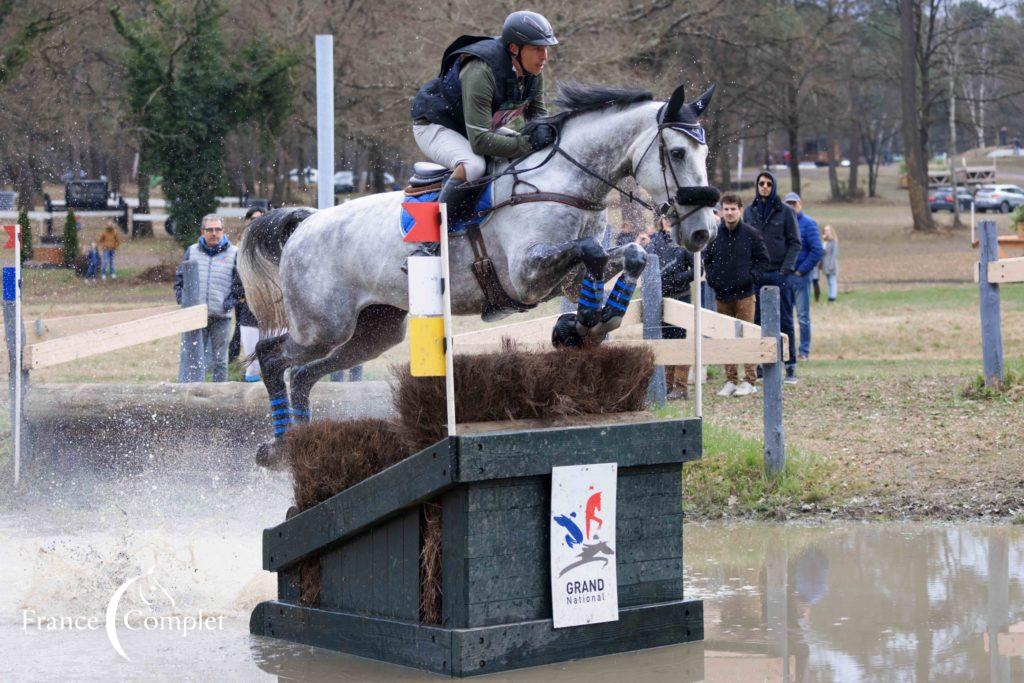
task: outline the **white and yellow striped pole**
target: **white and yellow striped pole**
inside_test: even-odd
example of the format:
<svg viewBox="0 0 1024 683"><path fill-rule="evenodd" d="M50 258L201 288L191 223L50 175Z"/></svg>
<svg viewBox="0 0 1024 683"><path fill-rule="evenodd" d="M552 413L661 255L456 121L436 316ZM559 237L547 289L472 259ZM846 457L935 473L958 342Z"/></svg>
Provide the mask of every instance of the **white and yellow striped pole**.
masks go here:
<svg viewBox="0 0 1024 683"><path fill-rule="evenodd" d="M451 307L449 281L447 219L446 205L434 202L410 202L402 205L414 219L414 226L404 239L408 242L441 242L441 256L410 256L407 260L409 299L408 335L410 348L410 374L416 377L445 376L448 432L450 436L456 435L456 421L454 401L453 362L451 331Z"/></svg>

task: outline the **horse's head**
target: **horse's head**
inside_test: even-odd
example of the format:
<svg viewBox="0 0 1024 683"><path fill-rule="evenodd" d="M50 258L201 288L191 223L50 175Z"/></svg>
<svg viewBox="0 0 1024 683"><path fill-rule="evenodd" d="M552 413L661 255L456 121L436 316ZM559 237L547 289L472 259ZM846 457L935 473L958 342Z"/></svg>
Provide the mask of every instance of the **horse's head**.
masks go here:
<svg viewBox="0 0 1024 683"><path fill-rule="evenodd" d="M684 89L681 85L659 111L656 126L646 129L642 136L642 144L634 146L636 158L632 159L636 182L650 193L656 204L670 220L674 240L692 252L702 249L717 235L718 221L712 209L719 199L719 190L708 186L706 164L708 151L705 132L699 121L709 105L716 86L710 88L693 102L685 102Z"/></svg>

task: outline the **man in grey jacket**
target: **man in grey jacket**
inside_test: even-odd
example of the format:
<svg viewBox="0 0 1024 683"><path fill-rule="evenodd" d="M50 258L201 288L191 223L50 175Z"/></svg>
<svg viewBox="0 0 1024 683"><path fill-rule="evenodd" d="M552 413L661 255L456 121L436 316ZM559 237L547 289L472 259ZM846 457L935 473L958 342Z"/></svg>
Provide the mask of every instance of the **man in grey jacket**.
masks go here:
<svg viewBox="0 0 1024 683"><path fill-rule="evenodd" d="M205 365L213 382L223 382L227 380L228 359L227 355L232 313L240 295L237 290L240 280L235 276L237 248L231 244L225 234L223 220L215 214L209 214L202 219L201 235L197 243L189 246L184 253L182 264L188 261L197 262L199 267L199 302L208 305L208 325L202 331ZM177 301L181 305L183 289L183 268L180 264L175 275L174 289Z"/></svg>
<svg viewBox="0 0 1024 683"><path fill-rule="evenodd" d="M794 295L794 277L797 258L801 249L801 241L796 216L790 207L783 203L778 195L776 179L769 171L763 171L758 174L755 199L744 211L743 221L757 229L764 239L769 258L769 263L762 277L761 285L779 286L781 310L780 320L782 333L789 337L789 345L785 382L796 383L796 343L793 317ZM756 321L760 325L760 298L758 293L755 313Z"/></svg>

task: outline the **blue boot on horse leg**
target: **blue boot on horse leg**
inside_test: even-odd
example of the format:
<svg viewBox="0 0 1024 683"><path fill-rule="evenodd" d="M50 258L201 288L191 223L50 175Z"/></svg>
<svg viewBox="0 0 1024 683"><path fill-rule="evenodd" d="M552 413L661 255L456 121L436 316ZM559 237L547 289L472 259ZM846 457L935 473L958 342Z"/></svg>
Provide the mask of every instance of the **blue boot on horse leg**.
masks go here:
<svg viewBox="0 0 1024 683"><path fill-rule="evenodd" d="M616 256L622 260L622 271L605 302L603 271L611 259L609 254L594 240L595 246L588 244L582 246L585 271L580 288L577 313L563 314L557 321L552 336L553 345L557 348L582 346L586 344L598 344L612 331L620 326L639 278L646 264L647 254L639 245L631 244L621 248Z"/></svg>

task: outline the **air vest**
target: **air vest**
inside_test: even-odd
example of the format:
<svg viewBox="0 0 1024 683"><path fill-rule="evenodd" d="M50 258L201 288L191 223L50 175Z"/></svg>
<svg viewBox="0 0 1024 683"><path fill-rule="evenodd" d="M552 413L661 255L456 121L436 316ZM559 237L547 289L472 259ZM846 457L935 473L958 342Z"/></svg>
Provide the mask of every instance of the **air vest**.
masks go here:
<svg viewBox="0 0 1024 683"><path fill-rule="evenodd" d="M411 113L414 120L424 119L456 131L467 136L462 100L462 89L459 76L463 59L470 57L480 59L490 67L496 86L491 107L492 115L500 110L516 109L526 106L539 95L539 77L527 74L520 88L512 62L512 58L501 39L475 36L461 36L446 49L442 61L440 75L422 86L412 102Z"/></svg>

